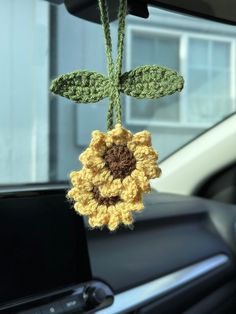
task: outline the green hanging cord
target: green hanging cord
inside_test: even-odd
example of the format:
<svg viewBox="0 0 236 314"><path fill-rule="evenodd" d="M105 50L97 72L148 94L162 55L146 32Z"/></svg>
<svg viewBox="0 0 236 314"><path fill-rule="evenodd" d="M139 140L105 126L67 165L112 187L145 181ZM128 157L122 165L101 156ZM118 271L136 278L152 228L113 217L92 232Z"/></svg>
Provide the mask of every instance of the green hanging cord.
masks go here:
<svg viewBox="0 0 236 314"><path fill-rule="evenodd" d="M122 120L122 110L120 97L119 88L119 82L121 74L122 69L123 53L124 47L125 27L125 20L127 12L127 0L120 0L120 4L118 18L119 23L118 28L118 33L117 54L117 58L114 71L114 75L115 83L117 87L117 91L115 94L115 101L116 115L116 119L117 123L121 124Z"/></svg>
<svg viewBox="0 0 236 314"><path fill-rule="evenodd" d="M112 44L110 31L109 20L108 9L106 0L98 0L98 1L100 12L101 23L102 23L105 41L105 49L107 60L107 67L109 77L113 72L113 67L112 48Z"/></svg>
<svg viewBox="0 0 236 314"><path fill-rule="evenodd" d="M107 5L106 0L98 0L99 7L100 11L100 17L103 28L104 35L105 41L105 49L107 60L107 66L108 76L110 77L112 76L114 65L113 67L112 48L112 44L110 32L109 20L108 9ZM107 116L107 129L109 130L113 128L113 102L110 98Z"/></svg>
<svg viewBox="0 0 236 314"><path fill-rule="evenodd" d="M121 0L120 3L119 13L118 17L119 21L118 30L118 36L117 51L117 55L116 66L115 71L118 78L121 74L122 67L123 53L124 47L125 29L125 20L127 12L127 0Z"/></svg>
<svg viewBox="0 0 236 314"><path fill-rule="evenodd" d="M119 12L118 17L119 22L118 31L117 59L115 65L112 58L112 46L110 30L107 1L105 0L98 0L101 17L101 23L102 23L105 40L105 47L108 65L108 72L110 83L111 88L110 93L110 102L108 110L107 119L107 126L108 130L113 129L113 106L115 107L116 115L116 123L121 123L122 120L121 115L121 107L119 87L119 78L121 73L124 41L125 21L126 14L127 8L127 0L120 0Z"/></svg>

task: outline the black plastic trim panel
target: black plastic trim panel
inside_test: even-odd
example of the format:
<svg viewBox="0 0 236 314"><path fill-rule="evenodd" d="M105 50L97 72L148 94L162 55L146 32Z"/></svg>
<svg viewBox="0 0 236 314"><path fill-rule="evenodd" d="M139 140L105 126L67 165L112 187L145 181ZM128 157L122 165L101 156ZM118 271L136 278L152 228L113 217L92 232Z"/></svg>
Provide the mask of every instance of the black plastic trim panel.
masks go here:
<svg viewBox="0 0 236 314"><path fill-rule="evenodd" d="M233 259L236 248L236 243L233 224L236 219L236 206L224 204L193 197L179 196L175 195L154 193L146 198L145 203L145 209L142 214L137 215L135 225L133 230L123 228L115 233L111 233L106 230L89 230L87 233L89 250L93 275L109 283L116 293L123 291L160 277L220 253L225 254Z"/></svg>

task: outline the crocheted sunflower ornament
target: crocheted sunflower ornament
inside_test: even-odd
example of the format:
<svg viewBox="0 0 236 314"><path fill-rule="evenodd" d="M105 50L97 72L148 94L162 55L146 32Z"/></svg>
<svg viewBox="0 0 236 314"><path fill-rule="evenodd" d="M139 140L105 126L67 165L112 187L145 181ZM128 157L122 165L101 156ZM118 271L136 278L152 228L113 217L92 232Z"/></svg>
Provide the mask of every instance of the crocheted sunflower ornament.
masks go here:
<svg viewBox="0 0 236 314"><path fill-rule="evenodd" d="M183 87L183 79L176 71L162 67L149 65L140 67L121 75L124 40L125 20L127 9L127 0L120 0L118 32L117 60L113 63L112 48L106 0L98 0L105 41L108 69L108 78L96 72L82 71L76 71L63 75L53 80L51 87L52 92L70 99L78 103L87 103L96 102L108 97L110 101L107 116L107 124L108 132L93 131L90 146L78 157L83 165L82 171L72 171L71 176L72 187L66 196L74 202L74 208L79 214L88 216L88 222L91 227L101 227L105 225L111 230L115 230L121 223L130 226L133 222L132 212L141 211L143 207L142 194L150 191L150 180L160 176L161 171L157 164L158 153L151 147L151 136L148 130L133 134L122 126L122 111L120 97L120 92L133 97L153 99L172 94L177 91L181 91ZM114 126L113 115L116 121Z"/></svg>

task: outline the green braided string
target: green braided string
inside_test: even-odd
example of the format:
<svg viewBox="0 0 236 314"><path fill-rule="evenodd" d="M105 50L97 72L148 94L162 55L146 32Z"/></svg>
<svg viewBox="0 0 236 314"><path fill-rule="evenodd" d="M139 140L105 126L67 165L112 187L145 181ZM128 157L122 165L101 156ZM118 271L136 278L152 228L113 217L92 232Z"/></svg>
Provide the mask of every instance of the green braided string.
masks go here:
<svg viewBox="0 0 236 314"><path fill-rule="evenodd" d="M100 15L101 22L103 26L103 29L105 41L105 49L107 61L107 66L108 76L111 77L113 72L113 67L112 48L112 44L110 31L109 20L108 9L106 0L98 0ZM109 130L113 128L113 102L110 98L107 116L107 129Z"/></svg>
<svg viewBox="0 0 236 314"><path fill-rule="evenodd" d="M125 20L127 12L127 0L121 0L120 3L120 5L118 17L119 22L118 29L118 34L117 53L117 58L115 72L118 80L120 76L122 68L123 52L124 48L125 28Z"/></svg>
<svg viewBox="0 0 236 314"><path fill-rule="evenodd" d="M117 59L115 65L112 56L112 46L110 30L107 1L105 0L98 0L99 7L100 11L101 21L103 28L104 35L105 41L105 49L107 58L108 68L108 74L110 82L110 96L109 94L110 101L107 116L107 126L108 130L113 128L113 107L115 108L116 116L116 122L121 124L122 118L122 111L120 97L119 84L119 80L122 68L123 53L125 29L125 20L127 9L127 0L120 0L120 3L118 17L119 22L118 31Z"/></svg>
<svg viewBox="0 0 236 314"><path fill-rule="evenodd" d="M101 22L103 26L103 29L105 41L105 48L107 60L107 68L109 76L112 74L113 70L113 66L112 49L112 44L110 30L109 21L108 8L106 0L98 0L99 8L100 12L100 16Z"/></svg>
<svg viewBox="0 0 236 314"><path fill-rule="evenodd" d="M118 18L119 23L118 28L118 37L117 54L117 58L114 72L116 87L117 85L117 91L119 91L119 80L121 75L123 56L124 45L125 29L125 20L127 12L127 0L120 0L120 4ZM115 101L116 107L115 105L116 111L116 121L121 124L122 120L122 110L120 98L120 92L116 93Z"/></svg>
<svg viewBox="0 0 236 314"><path fill-rule="evenodd" d="M109 104L107 115L107 129L110 130L113 128L113 103L110 99Z"/></svg>

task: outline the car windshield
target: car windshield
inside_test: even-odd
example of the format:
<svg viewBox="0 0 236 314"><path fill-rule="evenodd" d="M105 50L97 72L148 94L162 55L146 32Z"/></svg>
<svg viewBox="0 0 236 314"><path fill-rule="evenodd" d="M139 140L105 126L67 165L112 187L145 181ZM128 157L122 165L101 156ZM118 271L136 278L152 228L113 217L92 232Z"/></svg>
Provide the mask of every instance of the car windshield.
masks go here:
<svg viewBox="0 0 236 314"><path fill-rule="evenodd" d="M92 130L106 131L106 114L108 103L107 99L95 104L75 104L65 98L52 95L49 90L50 81L58 75L81 69L85 69L106 74L106 62L102 30L100 25L83 20L69 14L63 5L54 6L43 0L26 0L22 1L0 0L0 31L1 35L0 66L1 73L0 80L1 103L0 108L0 141L1 145L0 164L0 184L5 185L46 182L56 182L68 180L69 171L82 168L77 157L88 145ZM185 86L182 92L156 100L140 100L122 95L123 113L123 124L134 133L146 129L152 133L153 146L158 150L161 161L176 150L235 111L236 105L236 27L174 13L150 7L150 18L143 19L132 16L127 16L126 42L123 71L127 71L141 65L156 64L176 69L185 78ZM116 30L117 22L113 22L111 26L113 41L116 42Z"/></svg>

